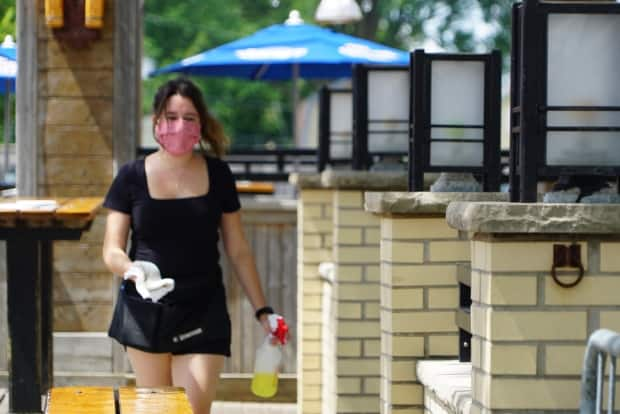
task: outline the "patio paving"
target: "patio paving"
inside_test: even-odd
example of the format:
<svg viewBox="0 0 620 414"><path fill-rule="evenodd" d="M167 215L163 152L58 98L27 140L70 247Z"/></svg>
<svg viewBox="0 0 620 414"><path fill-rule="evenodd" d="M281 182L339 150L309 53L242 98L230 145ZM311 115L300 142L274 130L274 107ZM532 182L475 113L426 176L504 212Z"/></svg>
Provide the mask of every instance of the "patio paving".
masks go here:
<svg viewBox="0 0 620 414"><path fill-rule="evenodd" d="M280 403L262 403L228 402L216 401L211 409L212 414L291 414L297 414L296 404ZM0 389L0 414L8 414L8 393L6 389Z"/></svg>

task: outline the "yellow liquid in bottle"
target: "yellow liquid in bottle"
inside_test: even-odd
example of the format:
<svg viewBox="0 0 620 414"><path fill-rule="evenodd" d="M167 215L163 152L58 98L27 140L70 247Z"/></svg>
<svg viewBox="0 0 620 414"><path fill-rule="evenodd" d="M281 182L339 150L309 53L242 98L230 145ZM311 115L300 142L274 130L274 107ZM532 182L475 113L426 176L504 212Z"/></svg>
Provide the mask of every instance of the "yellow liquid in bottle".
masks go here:
<svg viewBox="0 0 620 414"><path fill-rule="evenodd" d="M278 377L277 373L255 373L251 385L251 390L256 396L264 398L271 398L276 394L278 386Z"/></svg>

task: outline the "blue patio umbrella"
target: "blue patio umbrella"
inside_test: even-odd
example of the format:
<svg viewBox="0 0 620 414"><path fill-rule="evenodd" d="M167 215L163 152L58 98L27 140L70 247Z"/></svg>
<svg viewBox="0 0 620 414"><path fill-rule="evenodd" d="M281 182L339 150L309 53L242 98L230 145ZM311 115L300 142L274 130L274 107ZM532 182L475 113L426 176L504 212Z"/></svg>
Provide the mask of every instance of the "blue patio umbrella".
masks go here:
<svg viewBox="0 0 620 414"><path fill-rule="evenodd" d="M17 69L17 62L1 55L0 56L0 94L7 94L15 91L15 84Z"/></svg>
<svg viewBox="0 0 620 414"><path fill-rule="evenodd" d="M151 75L178 72L192 75L225 76L250 79L279 80L291 79L295 77L295 65L299 71L297 75L302 78L329 79L351 76L352 65L356 63L406 65L410 61L408 52L344 34L329 29L303 23L302 19L296 20L293 12L286 24L274 24L251 35L206 51L153 71Z"/></svg>
<svg viewBox="0 0 620 414"><path fill-rule="evenodd" d="M17 65L16 46L9 34L0 45L0 94L4 95L5 102L4 107L4 156L3 173L4 175L0 181L4 181L8 170L9 160L9 147L5 144L9 142L10 132L12 130L11 119L10 94L15 91L15 84L17 73Z"/></svg>
<svg viewBox="0 0 620 414"><path fill-rule="evenodd" d="M190 75L221 76L258 80L293 80L293 107L296 107L297 96L295 83L298 78L313 79L332 79L346 77L351 77L353 64L407 65L409 61L408 52L382 45L378 43L344 34L329 29L303 23L294 9L285 24L276 24L260 30L251 35L206 51L153 71L150 76L176 72Z"/></svg>

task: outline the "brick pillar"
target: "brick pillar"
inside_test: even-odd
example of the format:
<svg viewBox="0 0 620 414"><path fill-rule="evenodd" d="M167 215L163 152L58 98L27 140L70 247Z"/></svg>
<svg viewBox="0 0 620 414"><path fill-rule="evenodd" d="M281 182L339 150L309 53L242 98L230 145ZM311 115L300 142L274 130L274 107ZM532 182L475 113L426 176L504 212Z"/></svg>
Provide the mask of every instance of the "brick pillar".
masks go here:
<svg viewBox="0 0 620 414"><path fill-rule="evenodd" d="M299 196L298 213L298 246L297 261L298 265L297 320L297 342L298 413L305 414L321 413L321 389L322 383L321 372L322 358L321 347L322 327L321 298L322 284L318 271L318 267L321 262L331 262L332 236L332 192L327 190L308 188L302 188Z"/></svg>
<svg viewBox="0 0 620 414"><path fill-rule="evenodd" d="M379 219L365 212L363 208L363 188L406 188L407 176L403 173L371 173L363 171L327 171L320 175L294 175L290 180L301 188L299 217L298 288L299 330L308 333L300 337L298 367L298 397L301 412L344 413L379 413L379 362L380 340L379 301ZM334 273L330 279L319 275L318 267L321 262L334 263ZM302 366L305 360L318 365Z"/></svg>
<svg viewBox="0 0 620 414"><path fill-rule="evenodd" d="M363 206L363 192L359 190L335 190L334 195L334 243L333 258L335 265L335 288L332 298L336 330L332 333L336 347L331 348L334 355L334 365L335 385L331 391L335 400L335 413L379 413L379 356L380 352L379 287L379 219L365 212Z"/></svg>
<svg viewBox="0 0 620 414"><path fill-rule="evenodd" d="M541 412L565 412L578 410L581 368L587 337L595 330L602 327L620 331L620 295L620 205L591 205L569 204L563 205L488 203L455 203L449 207L447 215L451 225L472 235L472 388L473 399L472 412L481 413L512 412L522 410ZM585 271L583 280L573 288L564 288L555 283L550 273L553 261L553 245L558 244L567 246L574 243L581 246L581 258ZM562 269L559 273L564 283L575 280L577 271Z"/></svg>
<svg viewBox="0 0 620 414"><path fill-rule="evenodd" d="M455 322L455 312L458 306L457 265L469 261L470 254L468 240L460 239L457 231L448 227L444 215L448 202L457 199L505 199L505 195L493 193L366 193L366 210L381 215L381 284L381 413L424 413L424 401L422 385L416 380L416 361L428 358L456 358L458 354L458 329Z"/></svg>

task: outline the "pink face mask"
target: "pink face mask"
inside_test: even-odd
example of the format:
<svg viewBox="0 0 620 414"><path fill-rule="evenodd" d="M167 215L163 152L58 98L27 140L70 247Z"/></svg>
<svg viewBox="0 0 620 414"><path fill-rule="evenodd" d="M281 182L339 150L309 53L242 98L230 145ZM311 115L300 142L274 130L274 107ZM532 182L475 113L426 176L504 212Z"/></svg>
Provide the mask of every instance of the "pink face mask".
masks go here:
<svg viewBox="0 0 620 414"><path fill-rule="evenodd" d="M156 124L155 133L158 141L166 151L173 155L181 155L186 154L192 151L195 144L199 143L200 137L200 126L198 122L186 121L182 119L170 120L163 119Z"/></svg>

